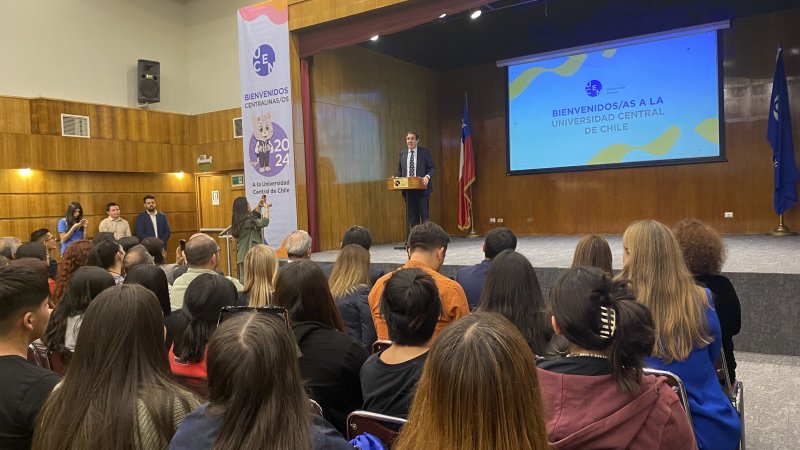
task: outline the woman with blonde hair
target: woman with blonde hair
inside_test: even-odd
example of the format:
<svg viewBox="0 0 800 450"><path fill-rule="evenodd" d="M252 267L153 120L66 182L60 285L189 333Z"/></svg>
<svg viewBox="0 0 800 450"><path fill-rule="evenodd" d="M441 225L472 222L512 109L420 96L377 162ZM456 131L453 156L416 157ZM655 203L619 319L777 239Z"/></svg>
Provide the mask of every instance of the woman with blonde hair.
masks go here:
<svg viewBox="0 0 800 450"><path fill-rule="evenodd" d="M646 359L646 366L675 373L685 382L698 448L732 449L737 447L741 432L740 420L728 397L724 394L716 376L714 365L721 355L721 335L719 319L710 302L710 292L696 285L687 268L677 240L668 227L654 220L645 220L632 223L623 235L623 269L617 278L631 280L638 301L650 309L654 320L655 344L651 357Z"/></svg>
<svg viewBox="0 0 800 450"><path fill-rule="evenodd" d="M418 385L407 423L403 428L395 445L394 450L438 449L443 450L490 450L501 449L536 450L549 448L535 362L527 343L517 328L499 313L475 312L446 327L436 339L431 349Z"/></svg>
<svg viewBox="0 0 800 450"><path fill-rule="evenodd" d="M598 235L591 234L582 237L576 247L573 260L571 267L574 268L585 266L592 267L596 267L604 271L610 276L612 276L612 253L609 245L606 239Z"/></svg>
<svg viewBox="0 0 800 450"><path fill-rule="evenodd" d="M257 244L249 250L244 260L244 289L240 296L240 301L246 301L249 306L259 307L260 306L270 306L272 303L272 297L275 286L275 281L278 270L278 259L274 250L269 246L262 244Z"/></svg>
<svg viewBox="0 0 800 450"><path fill-rule="evenodd" d="M346 333L363 344L366 348L370 348L377 338L368 301L370 276L369 266L370 262L370 253L360 245L348 244L343 247L338 256L334 265L328 281L334 301L345 324Z"/></svg>

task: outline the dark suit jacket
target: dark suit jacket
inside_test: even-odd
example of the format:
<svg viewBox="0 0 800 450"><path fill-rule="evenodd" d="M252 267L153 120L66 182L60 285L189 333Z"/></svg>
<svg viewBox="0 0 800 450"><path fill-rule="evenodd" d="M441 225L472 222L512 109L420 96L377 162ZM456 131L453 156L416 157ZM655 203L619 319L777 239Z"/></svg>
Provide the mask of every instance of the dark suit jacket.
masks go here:
<svg viewBox="0 0 800 450"><path fill-rule="evenodd" d="M455 279L462 287L465 291L470 309L474 309L479 306L480 298L487 275L489 269L491 265L491 260L485 258L481 263L471 266L464 267L458 270L456 274Z"/></svg>
<svg viewBox="0 0 800 450"><path fill-rule="evenodd" d="M171 232L166 215L160 212L157 212L156 219L158 230L158 236L155 236L155 231L151 220L147 211L144 211L137 216L135 224L136 235L140 241L147 237L157 237L163 241L166 248Z"/></svg>
<svg viewBox="0 0 800 450"><path fill-rule="evenodd" d="M432 179L436 169L429 149L417 146L416 171L417 176L422 177L427 175L429 178L429 182L427 186L426 195L429 195L433 187ZM398 169L395 176L400 177L408 177L407 168L407 162L409 150L406 147L400 154Z"/></svg>

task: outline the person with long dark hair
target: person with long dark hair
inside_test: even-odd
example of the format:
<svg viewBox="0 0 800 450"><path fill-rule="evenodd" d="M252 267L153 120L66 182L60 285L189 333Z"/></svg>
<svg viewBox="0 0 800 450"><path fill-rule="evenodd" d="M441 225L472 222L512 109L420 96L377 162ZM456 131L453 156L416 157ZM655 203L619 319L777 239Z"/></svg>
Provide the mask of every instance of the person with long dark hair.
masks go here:
<svg viewBox="0 0 800 450"><path fill-rule="evenodd" d="M137 450L166 449L175 431L185 415L200 404L194 396L171 381L166 351L163 345L164 332L162 312L155 297L147 288L136 285L123 285L109 288L100 294L87 308L69 369L62 383L51 394L38 417L33 440L33 450L100 449Z"/></svg>
<svg viewBox="0 0 800 450"><path fill-rule="evenodd" d="M311 397L321 405L326 418L342 433L346 432L345 422L348 414L361 407L362 402L359 370L369 355L360 342L344 333L344 325L332 297L324 274L317 264L308 260L297 260L279 270L276 284L275 299L276 305L287 308L297 343L302 353L299 363L301 373L311 391Z"/></svg>
<svg viewBox="0 0 800 450"><path fill-rule="evenodd" d="M117 285L122 284L124 280L123 271L123 264L125 253L122 247L117 241L112 239L103 241L95 245L90 252L88 257L87 264L92 266L96 266L106 270L113 276L114 280Z"/></svg>
<svg viewBox="0 0 800 450"><path fill-rule="evenodd" d="M559 277L550 291L550 304L553 328L569 342L569 352L565 358L540 362L538 374L545 408L549 439L556 449L610 448L693 449L695 444L691 426L678 398L663 379L651 375L643 376L643 359L649 355L655 343L652 315L646 307L636 302L627 280L614 281L601 268L584 266L570 269Z"/></svg>
<svg viewBox="0 0 800 450"><path fill-rule="evenodd" d="M741 421L728 396L723 392L716 374L714 365L721 357L721 333L719 319L712 305L710 291L697 286L687 267L679 244L669 228L654 220L643 220L631 224L623 233L623 268L618 278L631 280L638 301L649 308L653 316L655 335L655 343L651 356L644 361L648 367L673 372L685 382L696 440L699 448L734 449L740 444Z"/></svg>
<svg viewBox="0 0 800 450"><path fill-rule="evenodd" d="M76 346L77 338L83 320L84 314L91 302L103 291L115 285L112 275L101 268L93 266L85 266L76 270L71 280L66 293L52 313L42 340L49 350L59 353L64 361L69 361L69 356Z"/></svg>
<svg viewBox="0 0 800 450"><path fill-rule="evenodd" d="M247 253L256 245L264 243L263 230L269 223L269 210L270 206L265 195L262 195L256 207L251 210L248 201L246 197L238 197L233 201L231 233L236 239L237 267L237 273L240 280L243 280L244 272L243 266Z"/></svg>
<svg viewBox="0 0 800 450"><path fill-rule="evenodd" d="M168 335L174 336L174 343L169 352L169 363L174 374L202 379L206 378L207 370L206 352L208 342L217 327L220 311L224 306L233 306L237 304L238 293L234 284L223 276L215 274L201 274L190 283L186 291L183 308L178 312L171 314L167 323Z"/></svg>
<svg viewBox="0 0 800 450"><path fill-rule="evenodd" d="M556 342L552 342L553 332L549 322L549 315L536 274L529 260L514 250L504 250L494 258L488 272L481 296L479 310L499 313L512 322L521 332L534 355L541 357L556 356L561 347L556 347Z"/></svg>
<svg viewBox="0 0 800 450"><path fill-rule="evenodd" d="M180 426L170 444L170 450L193 450L230 449L245 450L268 449L353 449L320 415L311 413L300 373L295 343L285 323L276 316L254 312L233 314L220 325L210 340L208 348L208 378L210 401L191 413Z"/></svg>
<svg viewBox="0 0 800 450"><path fill-rule="evenodd" d="M145 287L154 293L159 302L165 317L170 316L169 288L166 275L162 269L154 265L139 265L134 267L126 273L124 284L138 284Z"/></svg>
<svg viewBox="0 0 800 450"><path fill-rule="evenodd" d="M394 446L394 450L416 450L425 449L448 450L544 450L549 448L534 356L517 328L500 314L477 311L445 327L433 344L418 385L408 420Z"/></svg>
<svg viewBox="0 0 800 450"><path fill-rule="evenodd" d="M83 216L83 209L80 203L76 202L71 202L67 208L63 218L58 221L57 228L61 243L61 254L63 255L66 250L73 242L84 239L89 222Z"/></svg>

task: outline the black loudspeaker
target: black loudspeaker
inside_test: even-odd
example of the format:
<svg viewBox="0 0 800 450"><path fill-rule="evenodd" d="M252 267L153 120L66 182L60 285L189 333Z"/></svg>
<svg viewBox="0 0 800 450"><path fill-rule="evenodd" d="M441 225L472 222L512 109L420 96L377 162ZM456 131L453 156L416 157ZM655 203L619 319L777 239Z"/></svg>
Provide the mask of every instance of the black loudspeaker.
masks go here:
<svg viewBox="0 0 800 450"><path fill-rule="evenodd" d="M145 60L139 59L137 66L137 83L138 101L140 104L151 103L156 103L160 102L160 63L156 61Z"/></svg>

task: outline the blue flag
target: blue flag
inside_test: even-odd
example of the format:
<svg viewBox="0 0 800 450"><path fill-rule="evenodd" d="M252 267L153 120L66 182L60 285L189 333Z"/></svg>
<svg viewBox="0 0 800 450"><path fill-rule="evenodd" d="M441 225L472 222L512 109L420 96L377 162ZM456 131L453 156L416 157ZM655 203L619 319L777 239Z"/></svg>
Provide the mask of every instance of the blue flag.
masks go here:
<svg viewBox="0 0 800 450"><path fill-rule="evenodd" d="M798 202L796 183L800 178L800 174L795 162L792 136L790 111L787 85L782 54L782 49L778 49L768 123L768 131L767 136L772 148L774 165L774 208L777 214L782 214Z"/></svg>

